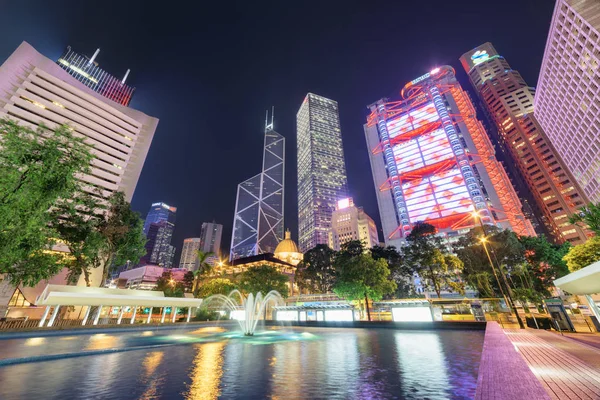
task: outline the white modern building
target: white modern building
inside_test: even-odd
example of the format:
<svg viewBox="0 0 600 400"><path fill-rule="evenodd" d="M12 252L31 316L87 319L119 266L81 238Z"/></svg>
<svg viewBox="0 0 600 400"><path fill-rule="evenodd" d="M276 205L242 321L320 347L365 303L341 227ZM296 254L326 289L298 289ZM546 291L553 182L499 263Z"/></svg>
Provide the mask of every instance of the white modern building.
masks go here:
<svg viewBox="0 0 600 400"><path fill-rule="evenodd" d="M200 248L201 242L201 238L186 238L183 242L182 251L179 266L182 270L184 268L188 270L193 271L198 268L198 251Z"/></svg>
<svg viewBox="0 0 600 400"><path fill-rule="evenodd" d="M553 145L591 202L600 202L600 14L600 2L593 0L557 0L548 37L534 101L535 105L534 114Z"/></svg>
<svg viewBox="0 0 600 400"><path fill-rule="evenodd" d="M379 245L379 241L376 224L365 212L362 208L354 205L352 197L339 200L336 209L332 212L331 226L329 233L329 247L336 251L340 251L342 245L348 242L358 240L368 249L373 247Z"/></svg>
<svg viewBox="0 0 600 400"><path fill-rule="evenodd" d="M88 144L93 146L92 153L96 156L93 160L91 173L82 177L83 181L89 184L88 189L100 188L105 197L116 191L124 191L127 202L131 200L158 123L158 119L117 103L97 93L70 75L52 60L42 55L24 41L0 67L0 118L8 117L35 130L41 123L51 130L62 124L69 124L76 134L83 136Z"/></svg>
<svg viewBox="0 0 600 400"><path fill-rule="evenodd" d="M338 104L336 101L308 92L297 114L297 162L298 184L298 237L300 251L304 253L319 244L328 244L328 233L331 226L331 215L339 200L347 197L347 179L340 125Z"/></svg>
<svg viewBox="0 0 600 400"><path fill-rule="evenodd" d="M94 148L90 150L95 156L91 163L91 174L80 176L85 185L84 189L91 192L100 189L104 197L109 197L113 192L123 191L127 201L131 201L159 120L115 102L89 88L50 59L37 52L30 44L23 42L0 67L0 118L8 118L35 130L42 124L51 130L62 124L68 124L76 134L85 138L85 142ZM0 283L0 308L10 303L15 296L23 296L28 304L33 304L37 295L50 283L65 283L66 270L49 280L41 282L34 288L14 287L5 281ZM92 274L92 281L96 286L100 283L102 268L96 268Z"/></svg>

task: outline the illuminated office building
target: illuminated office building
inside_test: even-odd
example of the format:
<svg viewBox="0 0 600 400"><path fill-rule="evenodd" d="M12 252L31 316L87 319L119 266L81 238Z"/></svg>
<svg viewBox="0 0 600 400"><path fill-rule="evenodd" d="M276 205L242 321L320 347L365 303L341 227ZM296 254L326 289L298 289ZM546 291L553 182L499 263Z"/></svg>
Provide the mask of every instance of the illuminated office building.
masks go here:
<svg viewBox="0 0 600 400"><path fill-rule="evenodd" d="M379 244L379 240L376 226L374 220L366 214L362 208L354 205L352 197L339 200L337 206L332 215L331 227L329 233L329 247L336 251L340 251L343 244L352 241L360 241L367 250Z"/></svg>
<svg viewBox="0 0 600 400"><path fill-rule="evenodd" d="M273 118L270 123L265 122L262 172L238 185L230 254L230 260L267 253L273 253L284 234L284 202L285 138L273 129Z"/></svg>
<svg viewBox="0 0 600 400"><path fill-rule="evenodd" d="M423 221L435 226L440 233L451 239L473 228L477 222L472 213L477 211L483 223L511 229L522 235L535 235L531 223L522 214L520 202L503 168L494 155L494 150L469 98L456 79L454 70L449 66L442 66L406 84L401 92L401 99L393 101L383 99L369 106L371 112L365 125L365 131L386 245L401 246L416 222Z"/></svg>
<svg viewBox="0 0 600 400"><path fill-rule="evenodd" d="M183 244L179 266L180 269L186 269L190 271L194 271L198 269L198 251L200 248L201 238L185 238Z"/></svg>
<svg viewBox="0 0 600 400"><path fill-rule="evenodd" d="M212 252L215 256L219 257L221 253L220 246L221 248L221 242L222 230L223 226L221 224L204 222L201 229L201 244L200 249L204 252Z"/></svg>
<svg viewBox="0 0 600 400"><path fill-rule="evenodd" d="M144 223L144 233L148 240L146 244L146 255L141 258L140 264L152 264L164 266L166 268L172 267L175 250L171 243L175 225L176 213L177 208L173 207L161 202L153 203Z"/></svg>
<svg viewBox="0 0 600 400"><path fill-rule="evenodd" d="M128 69L122 79L118 79L100 68L95 60L101 49L97 49L91 58L74 52L69 45L62 56L57 60L57 64L72 76L89 88L103 96L124 106L128 106L131 100L135 88L124 84L130 71Z"/></svg>
<svg viewBox="0 0 600 400"><path fill-rule="evenodd" d="M547 136L589 200L600 203L600 15L600 2L593 0L557 0L554 11L537 86L534 114Z"/></svg>
<svg viewBox="0 0 600 400"><path fill-rule="evenodd" d="M86 185L85 189L91 192L98 188L106 198L116 191L124 191L127 202L131 200L159 120L134 109L118 104L97 93L59 67L56 63L40 54L29 43L23 42L0 67L0 117L8 117L23 125L36 129L41 123L51 130L62 124L69 124L76 134L84 137L86 143L93 147L91 151L95 157L92 161L90 173L81 178Z"/></svg>
<svg viewBox="0 0 600 400"><path fill-rule="evenodd" d="M578 225L569 223L569 217L587 201L583 192L575 181L534 116L534 101L535 89L526 85L518 71L512 69L506 60L499 55L491 43L485 43L464 54L460 59L463 66L508 149L538 207L544 215L544 222L554 242L561 243L567 241L573 244L583 243L587 238L586 231Z"/></svg>
<svg viewBox="0 0 600 400"><path fill-rule="evenodd" d="M340 126L338 107L337 102L308 92L297 114L297 163L298 185L298 223L300 252L305 252L313 248L318 244L328 244L328 236L331 225L331 215L339 200L347 197L347 180Z"/></svg>

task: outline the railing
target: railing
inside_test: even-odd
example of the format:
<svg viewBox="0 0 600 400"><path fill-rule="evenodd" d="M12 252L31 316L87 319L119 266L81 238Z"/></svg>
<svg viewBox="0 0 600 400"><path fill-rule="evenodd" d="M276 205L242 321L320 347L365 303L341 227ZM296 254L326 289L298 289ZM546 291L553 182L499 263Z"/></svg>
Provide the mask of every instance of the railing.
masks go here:
<svg viewBox="0 0 600 400"><path fill-rule="evenodd" d="M10 320L0 321L0 331L31 329L38 328L40 320L38 319L16 319ZM65 319L53 321L52 329L70 327L81 327L83 320L81 319ZM117 325L118 318L108 317L101 317L96 326L112 326ZM138 314L133 324L147 324L147 314ZM153 316L150 320L149 324L161 324L162 315ZM163 325L172 323L172 318L168 313L165 317ZM123 317L120 325L130 325L130 318ZM85 326L89 327L93 326L93 318L88 318ZM176 324L182 317L185 322L185 315L178 315L176 318ZM46 319L44 326L44 328L48 328L47 325L50 319Z"/></svg>

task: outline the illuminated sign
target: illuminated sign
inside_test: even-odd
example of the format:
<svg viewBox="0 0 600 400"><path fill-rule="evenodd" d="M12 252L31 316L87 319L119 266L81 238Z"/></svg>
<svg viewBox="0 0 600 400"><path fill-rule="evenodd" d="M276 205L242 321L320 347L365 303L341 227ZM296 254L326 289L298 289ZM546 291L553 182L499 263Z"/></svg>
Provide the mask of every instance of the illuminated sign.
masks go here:
<svg viewBox="0 0 600 400"><path fill-rule="evenodd" d="M476 65L485 61L489 59L489 55L486 50L477 50L471 57L472 62L473 60L474 65Z"/></svg>
<svg viewBox="0 0 600 400"><path fill-rule="evenodd" d="M174 212L176 211L176 207L172 207L164 203L160 202L156 203L154 203L153 202L152 207L161 207L169 210Z"/></svg>
<svg viewBox="0 0 600 400"><path fill-rule="evenodd" d="M346 198L338 201L337 204L338 210L344 209L350 207L350 198Z"/></svg>
<svg viewBox="0 0 600 400"><path fill-rule="evenodd" d="M433 75L437 74L440 70L439 68L436 68L434 69L428 73L411 81L410 84L413 85L422 81L432 76Z"/></svg>

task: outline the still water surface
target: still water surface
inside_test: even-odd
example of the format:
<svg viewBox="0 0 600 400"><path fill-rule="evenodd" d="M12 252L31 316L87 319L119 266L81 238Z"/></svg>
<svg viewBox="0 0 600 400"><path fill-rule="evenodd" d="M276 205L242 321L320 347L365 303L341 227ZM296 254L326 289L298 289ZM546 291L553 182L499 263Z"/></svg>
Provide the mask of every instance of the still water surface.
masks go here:
<svg viewBox="0 0 600 400"><path fill-rule="evenodd" d="M483 339L483 332L457 331L399 331L390 329L272 328L248 339L222 327L202 327L185 330L161 330L0 340L0 399L217 399L469 399L474 397Z"/></svg>

